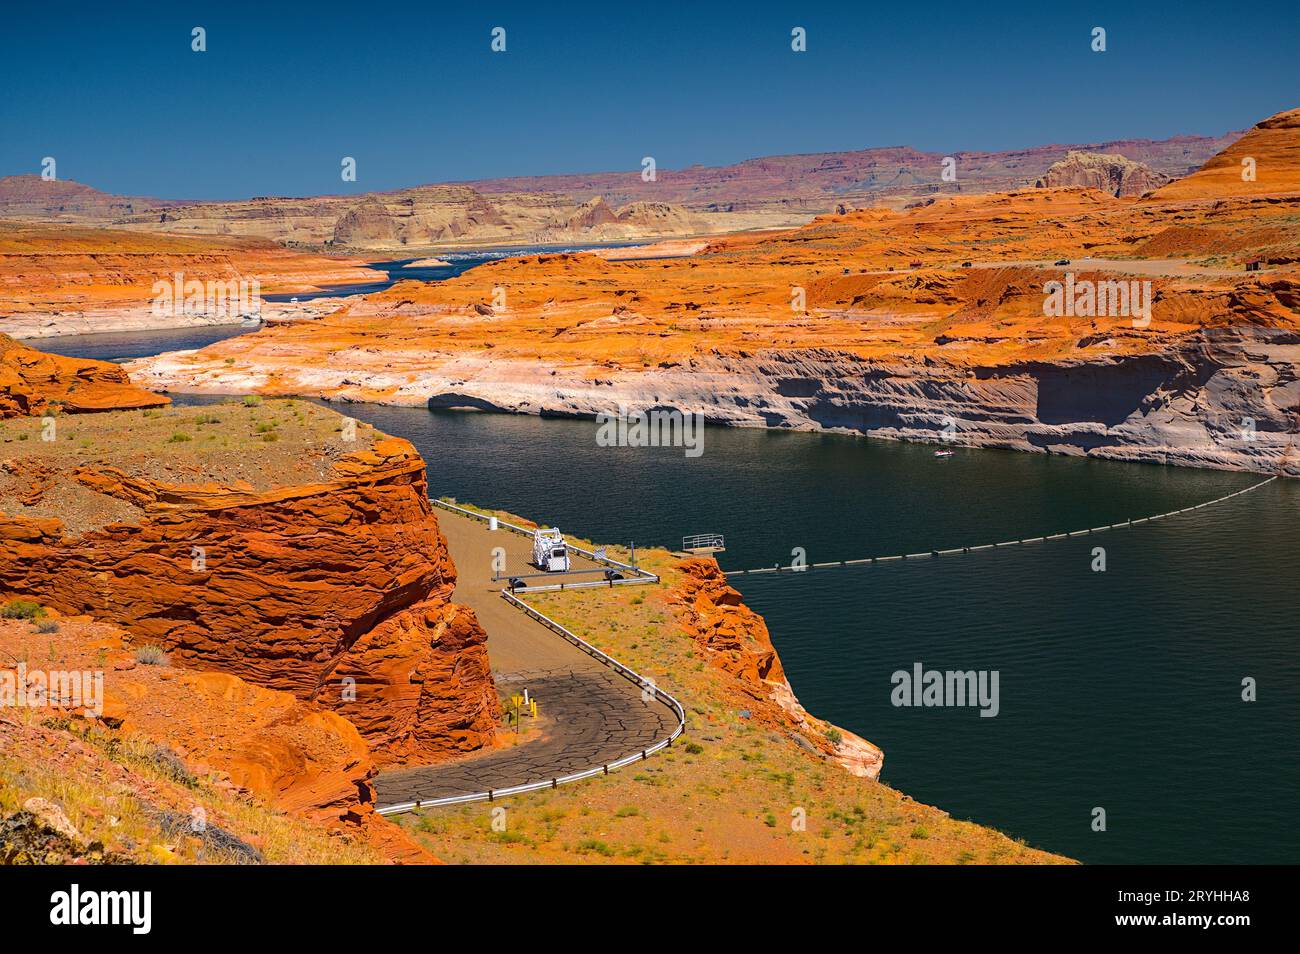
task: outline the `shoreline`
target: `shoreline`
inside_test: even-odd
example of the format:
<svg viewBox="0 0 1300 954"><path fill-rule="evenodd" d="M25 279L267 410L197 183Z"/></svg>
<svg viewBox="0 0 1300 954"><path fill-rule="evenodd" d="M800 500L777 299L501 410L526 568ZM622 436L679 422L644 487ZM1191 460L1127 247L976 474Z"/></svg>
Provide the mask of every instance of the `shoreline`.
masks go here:
<svg viewBox="0 0 1300 954"><path fill-rule="evenodd" d="M665 405L696 412L712 425L845 435L942 446L1008 450L1112 461L1293 477L1300 477L1300 458L1285 432L1261 431L1251 439L1223 443L1212 440L1207 416L1160 424L1140 419L1105 428L1085 422L1056 424L1037 421L1031 410L1006 406L1006 389L1014 384L1016 393L1035 391L1034 369L1004 369L1005 386L990 378L984 403L979 402L978 380L955 374L946 380L929 369L887 368L875 395L851 391L862 361L819 351L731 359L700 359L697 367L651 372L614 372L601 383L582 379L582 368L542 382L529 362L507 360L470 366L475 359L445 362L445 370L372 376L369 385L358 384L355 374L300 368L296 379L280 370L250 371L219 363L198 373L188 362L198 351L176 351L126 363L134 381L165 394L228 395L259 393L272 397L316 398L335 404L363 403L448 410L471 410L591 420L620 406L632 412ZM782 383L792 374L817 383L820 396L810 399L784 393ZM908 391L918 376L930 390L943 387L952 394L913 399ZM473 381L477 372L494 373L494 379L479 377L474 387L449 387L461 375ZM944 422L956 420L955 436L945 437ZM1195 435L1200 440L1179 445L1172 440ZM820 407L830 398L836 405L832 413ZM1105 365L1122 376L1123 365Z"/></svg>

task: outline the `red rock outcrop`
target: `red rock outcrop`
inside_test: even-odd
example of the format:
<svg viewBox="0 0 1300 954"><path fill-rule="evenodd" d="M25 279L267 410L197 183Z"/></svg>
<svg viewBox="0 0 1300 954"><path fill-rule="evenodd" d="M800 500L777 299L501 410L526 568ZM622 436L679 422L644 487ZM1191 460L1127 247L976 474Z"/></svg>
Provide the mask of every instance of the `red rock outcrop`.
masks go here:
<svg viewBox="0 0 1300 954"><path fill-rule="evenodd" d="M684 632L692 638L709 665L729 674L752 701L751 718L797 732L808 743L855 775L877 778L883 765L883 752L873 744L852 733L810 715L798 701L784 673L763 618L744 604L740 593L727 584L726 577L714 559L693 557L676 564L682 579L668 595L668 602L678 608L678 620Z"/></svg>
<svg viewBox="0 0 1300 954"><path fill-rule="evenodd" d="M375 814L372 780L377 771L369 750L355 726L345 718L284 692L255 686L235 675L137 663L129 648L130 637L119 629L83 617L57 619L57 629L41 635L48 666L64 672L102 672L103 692L97 708L88 708L86 698L74 709L64 700L45 698L48 707L98 717L100 726L122 739L143 740L175 754L192 775L260 799L322 825L365 839L395 861L433 861L403 831ZM32 638L26 623L0 620L0 648L8 659L19 659ZM31 685L46 685L31 671L42 667L34 662L21 672L7 661L0 670Z"/></svg>
<svg viewBox="0 0 1300 954"><path fill-rule="evenodd" d="M1072 151L1061 160L1053 164L1035 184L1039 188L1091 188L1119 197L1140 196L1167 183L1171 178L1141 163L1134 162L1121 155Z"/></svg>
<svg viewBox="0 0 1300 954"><path fill-rule="evenodd" d="M43 353L19 343L0 333L0 419L28 415L41 415L56 409L71 413L155 407L169 404L171 399L132 385L126 371L116 364Z"/></svg>
<svg viewBox="0 0 1300 954"><path fill-rule="evenodd" d="M72 535L57 516L0 516L0 592L31 594L63 613L85 614L126 627L137 641L161 643L184 666L233 674L259 686L282 690L332 710L355 724L381 762L434 761L490 744L500 714L482 630L470 610L448 603L456 574L427 497L423 460L406 440L379 438L370 447L337 457L326 482L254 490L248 485L187 485L68 458L50 458L60 480L128 516Z"/></svg>

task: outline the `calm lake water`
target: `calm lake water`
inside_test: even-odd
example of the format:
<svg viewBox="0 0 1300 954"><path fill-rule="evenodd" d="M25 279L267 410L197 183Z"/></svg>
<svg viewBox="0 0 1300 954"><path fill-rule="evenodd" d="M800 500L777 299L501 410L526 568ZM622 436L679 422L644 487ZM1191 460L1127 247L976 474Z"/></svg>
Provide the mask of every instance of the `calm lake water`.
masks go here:
<svg viewBox="0 0 1300 954"><path fill-rule="evenodd" d="M485 250L446 252L428 257L368 263L368 267L385 273L387 278L376 282L328 287L316 292L267 294L260 296L269 302L308 301L324 297L347 297L381 291L402 280L439 281L458 275L480 264L520 255L580 251L595 248L626 247L637 243L606 243L601 245L550 246L523 246ZM115 362L150 356L165 351L197 349L225 339L257 330L257 326L231 324L185 329L76 335L26 340L25 344L43 351ZM430 257L445 261L447 265L415 267L411 264Z"/></svg>
<svg viewBox="0 0 1300 954"><path fill-rule="evenodd" d="M1295 615L1300 582L1300 486L1280 481L1217 506L1130 530L956 557L733 580L747 602L765 617L794 689L809 710L874 741L886 752L884 780L918 800L1084 861L1128 863L1295 862L1300 859L1300 652ZM708 428L703 457L685 458L680 450L598 447L595 422L349 404L339 409L415 443L428 463L430 492L520 513L594 540L679 547L684 535L715 530L727 536L720 562L728 570L788 563L796 546L813 562L975 545L1095 526L1187 506L1251 485L1259 476L961 449L949 460L935 460L931 448L843 436ZM892 674L920 662L926 669L997 670L1000 713L983 719L975 708L902 708L891 705ZM1242 679L1258 682L1258 702L1242 702ZM1093 808L1105 808L1107 831L1092 832ZM1096 546L1105 547L1106 571L1093 571ZM154 350L171 347L160 333Z"/></svg>

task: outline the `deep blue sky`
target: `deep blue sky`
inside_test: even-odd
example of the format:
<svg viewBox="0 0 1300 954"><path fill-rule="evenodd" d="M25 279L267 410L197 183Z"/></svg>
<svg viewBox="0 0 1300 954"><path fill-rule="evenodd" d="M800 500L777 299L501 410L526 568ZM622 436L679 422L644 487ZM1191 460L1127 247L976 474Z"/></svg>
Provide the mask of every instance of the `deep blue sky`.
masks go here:
<svg viewBox="0 0 1300 954"><path fill-rule="evenodd" d="M56 157L59 176L120 193L185 199L356 192L467 178L639 168L641 156L653 155L661 168L727 163L762 155L906 144L941 151L1017 148L1045 143L1223 133L1300 103L1300 1L1076 3L887 2L707 4L613 0L603 3L276 3L11 3L0 31L0 174L38 172L42 156ZM208 53L190 52L191 27L207 27ZM357 157L358 182L340 182L341 157ZM808 30L808 52L790 52L790 28ZM1091 27L1108 29L1108 52L1090 51ZM508 52L490 52L490 29L506 27Z"/></svg>

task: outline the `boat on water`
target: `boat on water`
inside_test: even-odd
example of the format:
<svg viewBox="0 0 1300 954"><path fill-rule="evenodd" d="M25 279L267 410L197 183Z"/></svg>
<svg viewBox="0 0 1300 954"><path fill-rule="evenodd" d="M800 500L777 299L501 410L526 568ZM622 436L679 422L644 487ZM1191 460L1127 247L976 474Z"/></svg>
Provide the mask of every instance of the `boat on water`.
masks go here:
<svg viewBox="0 0 1300 954"><path fill-rule="evenodd" d="M954 451L948 449L934 450L934 458L948 458L954 456Z"/></svg>

